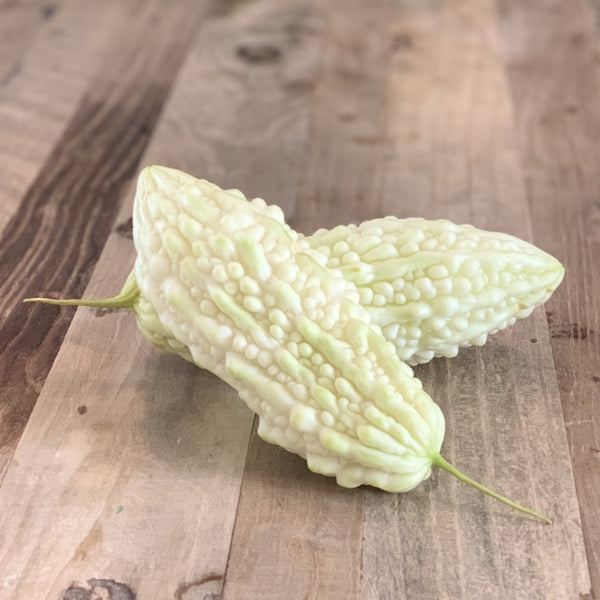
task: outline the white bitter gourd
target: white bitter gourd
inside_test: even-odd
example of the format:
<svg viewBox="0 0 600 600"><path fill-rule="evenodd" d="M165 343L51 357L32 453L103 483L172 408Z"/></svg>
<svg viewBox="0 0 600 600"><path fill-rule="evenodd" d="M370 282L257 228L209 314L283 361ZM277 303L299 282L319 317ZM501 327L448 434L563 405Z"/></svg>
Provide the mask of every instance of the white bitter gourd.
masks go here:
<svg viewBox="0 0 600 600"><path fill-rule="evenodd" d="M359 301L359 291L339 270L326 267L327 258L285 224L281 211L258 201L247 202L239 192L226 190L173 169L149 166L140 175L134 208L134 240L138 254L134 269L119 296L108 300L44 300L55 304L83 304L134 309L142 333L163 349L172 350L216 374L233 387L259 418L259 436L305 458L311 471L335 477L340 486L351 487L367 484L392 492L409 491L430 475L432 465L441 467L477 489L517 509L547 521L545 517L502 496L462 474L439 454L445 430L443 413L422 388L409 366L402 362Z"/></svg>
<svg viewBox="0 0 600 600"><path fill-rule="evenodd" d="M533 245L511 235L480 230L470 225L457 225L446 220L402 219L387 217L364 222L359 225L339 226L331 230L320 229L307 238L311 246L328 256L327 266L340 269L345 277L356 284L361 304L367 308L373 322L381 327L384 337L394 343L399 357L412 365L424 363L435 357L455 357L461 347L484 344L488 336L529 315L535 307L545 302L563 279L564 269L558 260Z"/></svg>

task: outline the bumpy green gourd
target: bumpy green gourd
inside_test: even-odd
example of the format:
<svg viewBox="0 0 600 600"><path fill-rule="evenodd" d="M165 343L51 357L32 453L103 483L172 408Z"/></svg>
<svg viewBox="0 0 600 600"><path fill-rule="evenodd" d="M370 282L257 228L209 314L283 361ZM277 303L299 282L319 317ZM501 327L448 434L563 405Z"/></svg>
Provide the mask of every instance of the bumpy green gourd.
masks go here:
<svg viewBox="0 0 600 600"><path fill-rule="evenodd" d="M392 492L409 491L430 475L432 465L439 466L475 488L533 516L548 519L507 499L465 476L439 454L444 435L443 413L422 388L409 367L399 359L392 344L384 339L378 326L372 324L369 312L360 304L358 288L340 271L326 266L328 258L285 224L281 210L258 200L249 203L238 191L228 191L170 168L147 167L140 176L134 207L134 240L138 254L134 270L118 297L104 301L50 301L56 303L133 308L142 333L164 350L173 350L228 382L259 417L258 434L265 439L305 458L311 471L335 477L340 486L351 487L367 484Z"/></svg>
<svg viewBox="0 0 600 600"><path fill-rule="evenodd" d="M346 278L356 284L360 302L368 311L372 321L381 327L384 337L394 343L399 357L410 364L424 363L438 356L455 357L461 347L484 344L488 336L529 315L535 307L545 302L563 279L564 269L556 259L531 244L507 234L479 230L470 225L457 225L445 220L402 219L387 217L364 222L360 225L339 226L331 230L320 229L307 239L312 247L328 256L327 266L340 269Z"/></svg>

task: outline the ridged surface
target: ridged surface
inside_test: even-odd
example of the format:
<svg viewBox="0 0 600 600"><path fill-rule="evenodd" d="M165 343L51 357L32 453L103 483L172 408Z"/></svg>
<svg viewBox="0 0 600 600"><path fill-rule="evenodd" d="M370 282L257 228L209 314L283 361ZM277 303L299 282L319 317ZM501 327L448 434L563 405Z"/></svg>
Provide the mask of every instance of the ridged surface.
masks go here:
<svg viewBox="0 0 600 600"><path fill-rule="evenodd" d="M436 357L454 358L463 347L483 345L489 336L530 315L535 308L547 301L563 279L564 269L558 260L530 243L505 233L485 231L466 224L458 225L446 220L427 220L419 218L400 219L389 216L364 222L359 225L338 226L331 230L321 229L306 238L311 248L326 256L328 268L339 269L347 279L357 286L359 303L367 310L371 323L379 326L384 337L393 343L400 359L410 365L425 363ZM168 330L163 341L154 336L153 341L158 346L173 352L178 343L170 339ZM283 222L283 214L275 204L267 208ZM262 208L264 201L257 199L252 201Z"/></svg>
<svg viewBox="0 0 600 600"><path fill-rule="evenodd" d="M194 362L228 382L260 419L258 433L264 439L305 457L311 470L336 477L339 484L351 488L365 483L390 491L407 491L430 475L432 456L439 451L444 435L444 417L407 366L398 359L393 348L370 323L369 313L359 304L357 288L338 271L322 267L327 257L310 249L308 242L284 224L281 211L258 200L249 203L238 191L225 191L207 182L168 168L148 167L140 177L134 210L134 239L139 254L134 273L142 295L155 310L165 335L157 340L162 348L168 332L188 350ZM148 307L141 305L142 331L161 332L155 320L148 328Z"/></svg>
<svg viewBox="0 0 600 600"><path fill-rule="evenodd" d="M359 225L339 226L331 230L320 230L308 238L310 245L328 256L327 266L341 269L346 277L357 285L361 304L367 308L373 322L381 326L384 337L394 343L400 358L410 364L424 363L438 356L455 357L461 347L484 344L488 336L529 315L533 309L546 301L563 278L564 269L556 259L531 244L507 234L480 230L470 225L459 225L443 220L430 221L416 218L402 219L387 217L364 222Z"/></svg>

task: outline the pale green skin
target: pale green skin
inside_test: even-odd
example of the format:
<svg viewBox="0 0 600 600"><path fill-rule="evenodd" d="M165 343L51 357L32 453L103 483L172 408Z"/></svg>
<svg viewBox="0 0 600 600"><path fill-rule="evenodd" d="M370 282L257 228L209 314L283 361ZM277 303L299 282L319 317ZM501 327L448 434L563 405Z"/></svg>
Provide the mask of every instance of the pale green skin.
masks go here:
<svg viewBox="0 0 600 600"><path fill-rule="evenodd" d="M380 326L383 336L394 344L398 356L409 365L423 364L435 357L455 357L461 348L484 345L488 336L529 315L538 306L547 301L564 276L564 268L555 258L529 243L506 234L479 230L469 225L456 225L448 221L386 217L364 222L359 225L339 226L331 230L320 230L306 238L312 248L327 256L327 267L340 269L346 278L356 284L361 305L368 311L372 323ZM160 328L155 317L140 328L148 328L156 345L169 351L175 351L180 344Z"/></svg>
<svg viewBox="0 0 600 600"><path fill-rule="evenodd" d="M407 492L429 476L434 464L483 492L519 510L547 521L542 515L509 500L465 476L439 454L444 434L443 414L382 334L360 302L355 284L327 264L327 256L311 248L308 242L285 224L280 210L256 201L250 203L237 191L226 192L213 185L172 169L149 167L140 176L134 209L134 239L138 253L135 268L118 297L104 301L53 301L57 303L130 308L136 313L139 329L153 343L215 373L239 392L240 396L259 417L259 436L306 458L310 470L335 477L340 486L353 487L366 483L390 492Z"/></svg>
<svg viewBox="0 0 600 600"><path fill-rule="evenodd" d="M134 272L138 287L172 336L187 347L194 362L210 370L232 386L259 417L258 435L304 457L312 471L334 476L346 488L366 484L397 492L410 490L430 474L433 458L440 450L445 425L441 412L375 327L369 327L369 317L358 301L356 287L338 272L323 267L324 259L280 219L279 214L209 184L177 173L151 169L141 178L134 210L134 238L138 254Z"/></svg>
<svg viewBox="0 0 600 600"><path fill-rule="evenodd" d="M328 256L327 267L340 269L345 277L357 285L361 304L367 309L373 322L381 327L383 336L393 343L400 358L411 365L425 363L435 357L455 357L463 347L484 345L488 336L529 315L533 309L546 301L562 280L565 268L555 258L529 243L507 234L484 231L468 225L457 225L446 220L402 219L387 217L364 222L359 225L339 226L331 230L320 230L308 238L311 247Z"/></svg>

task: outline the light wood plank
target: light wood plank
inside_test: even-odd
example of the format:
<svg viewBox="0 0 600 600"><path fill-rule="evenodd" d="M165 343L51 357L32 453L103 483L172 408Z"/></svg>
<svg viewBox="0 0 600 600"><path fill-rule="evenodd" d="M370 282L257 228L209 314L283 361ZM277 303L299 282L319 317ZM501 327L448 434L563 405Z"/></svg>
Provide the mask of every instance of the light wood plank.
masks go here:
<svg viewBox="0 0 600 600"><path fill-rule="evenodd" d="M223 594L224 600L257 596L266 600L278 600L283 597L292 600L311 599L360 598L360 562L363 504L363 490L346 490L336 485L335 480L307 472L306 462L301 458L260 440L255 434L251 437Z"/></svg>
<svg viewBox="0 0 600 600"><path fill-rule="evenodd" d="M89 579L98 578L126 585L140 597L170 598L187 585L209 594L223 576L252 418L235 393L211 375L173 357L152 350L136 335L134 319L129 313L107 314L82 309L76 316L34 410L0 490L0 588L3 598L61 598L69 587L82 587ZM128 274L132 252L131 241L114 234L106 248L90 294L110 294Z"/></svg>
<svg viewBox="0 0 600 600"><path fill-rule="evenodd" d="M399 497L366 492L363 555L363 598L556 598L576 597L589 588L577 509L544 313L538 310L532 318L495 337L481 350L466 350L453 360L439 360L415 370L446 415L447 433L442 451L464 471L510 497L550 514L555 522L549 527L524 518L439 472L414 492ZM495 28L495 13L490 2L459 0L437 3L435 12L409 2L398 3L395 59L391 67L387 128L395 146L383 165L382 204L386 213L470 222L484 228L507 231L530 240L531 232L514 134L510 101Z"/></svg>
<svg viewBox="0 0 600 600"><path fill-rule="evenodd" d="M566 267L565 282L547 305L552 346L573 463L592 581L592 594L600 594L600 473L597 450L600 446L600 436L597 425L600 420L599 395L600 354L599 349L600 313L600 276L598 270L600 208L598 204L600 184L600 68L598 64L598 31L594 12L588 2L554 3L543 0L526 4L498 0L503 47L507 60L509 80L513 98L521 158L527 175L527 198L532 211L534 239L562 259Z"/></svg>
<svg viewBox="0 0 600 600"><path fill-rule="evenodd" d="M0 86L5 85L21 68L21 60L31 43L48 22L52 20L57 11L61 9L63 3L59 1L55 2L50 8L44 0L32 0L26 3L19 3L3 0L0 4Z"/></svg>
<svg viewBox="0 0 600 600"><path fill-rule="evenodd" d="M0 42L7 50L1 49L0 82L0 132L3 140L0 146L0 232L17 211L21 200L63 133L73 113L114 40L115 32L128 17L132 3L111 1L101 3L61 2L50 5L44 2L22 3L7 3L0 8Z"/></svg>
<svg viewBox="0 0 600 600"><path fill-rule="evenodd" d="M289 215L296 205L297 183L303 155L313 81L319 64L320 36L325 24L318 11L305 7L283 8L276 2L260 2L231 13L227 21L211 23L205 28L181 75L181 83L165 117L164 135L177 136L177 145L170 144L169 163L227 186L239 186L250 196L260 193L267 201L279 203ZM350 597L358 593L359 563L362 493L349 494L335 486L334 482L309 474L304 461L259 440L253 433L225 579L224 597L236 598L254 595L292 598L307 593L312 597ZM344 581L330 575L340 570L355 573ZM209 88L193 83L211 81ZM233 100L223 104L224 92ZM273 544L273 531L277 531L277 543ZM201 104L192 100L199 96L203 99Z"/></svg>
<svg viewBox="0 0 600 600"><path fill-rule="evenodd" d="M363 3L329 3L326 10L328 31L326 47L323 51L323 66L314 94L308 144L298 191L299 201L295 212L290 215L290 221L298 231L309 234L318 228L333 226L383 216L378 210L378 187L381 177L381 157L390 141L385 130L385 84L392 42L387 19L391 12L391 2L383 1L367 8Z"/></svg>
<svg viewBox="0 0 600 600"><path fill-rule="evenodd" d="M238 186L249 199L259 196L282 207L286 214L293 214L302 162L315 73L319 63L324 24L321 17L311 4L297 3L283 5L275 0L260 0L234 6L225 15L207 22L191 50L172 102L164 117L162 159L165 164L207 179L225 188Z"/></svg>

